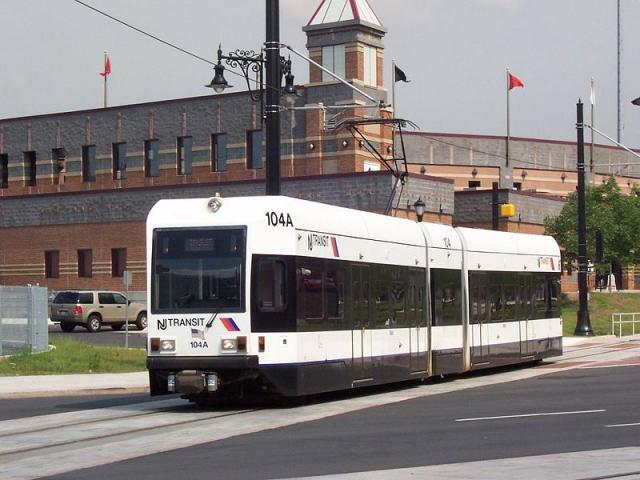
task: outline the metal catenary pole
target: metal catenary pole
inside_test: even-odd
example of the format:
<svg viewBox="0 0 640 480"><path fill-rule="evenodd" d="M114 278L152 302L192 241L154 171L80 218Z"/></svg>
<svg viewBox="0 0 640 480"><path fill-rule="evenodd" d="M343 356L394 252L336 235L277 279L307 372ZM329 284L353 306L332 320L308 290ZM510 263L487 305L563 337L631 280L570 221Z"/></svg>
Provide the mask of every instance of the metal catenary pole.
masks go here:
<svg viewBox="0 0 640 480"><path fill-rule="evenodd" d="M580 100L577 105L577 165L578 187L578 278L579 300L579 308L577 314L577 321L574 333L577 336L590 336L594 334L590 322L588 306L587 263L586 240L585 197L585 177L584 144L583 104Z"/></svg>
<svg viewBox="0 0 640 480"><path fill-rule="evenodd" d="M266 56L266 96L265 119L266 137L265 141L266 155L266 195L280 195L280 84L281 80L280 53L279 4L279 0L266 0L266 40L265 44Z"/></svg>

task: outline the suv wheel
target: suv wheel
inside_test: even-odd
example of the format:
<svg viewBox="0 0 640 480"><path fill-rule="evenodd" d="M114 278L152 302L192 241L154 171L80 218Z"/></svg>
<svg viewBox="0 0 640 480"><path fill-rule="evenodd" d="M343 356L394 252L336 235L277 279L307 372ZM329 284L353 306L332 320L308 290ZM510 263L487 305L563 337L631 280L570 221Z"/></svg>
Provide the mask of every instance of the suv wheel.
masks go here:
<svg viewBox="0 0 640 480"><path fill-rule="evenodd" d="M97 332L101 329L102 323L102 321L99 315L93 314L88 318L86 327L88 331L92 333Z"/></svg>
<svg viewBox="0 0 640 480"><path fill-rule="evenodd" d="M147 326L147 316L146 312L142 312L138 314L138 315L135 323L138 330L144 330Z"/></svg>
<svg viewBox="0 0 640 480"><path fill-rule="evenodd" d="M74 323L66 322L62 322L61 321L60 326L63 332L71 332L74 330L75 326L75 324Z"/></svg>

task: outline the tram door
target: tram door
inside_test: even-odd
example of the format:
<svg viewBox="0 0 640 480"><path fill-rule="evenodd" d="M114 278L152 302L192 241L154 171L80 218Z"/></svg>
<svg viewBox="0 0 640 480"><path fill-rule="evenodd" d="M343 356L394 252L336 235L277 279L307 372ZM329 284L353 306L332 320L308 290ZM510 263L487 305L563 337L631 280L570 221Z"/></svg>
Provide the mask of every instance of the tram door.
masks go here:
<svg viewBox="0 0 640 480"><path fill-rule="evenodd" d="M368 380L372 378L371 369L372 341L370 306L370 269L366 266L354 266L352 271L353 312L352 317L353 321L352 330L353 378L355 382L360 381Z"/></svg>
<svg viewBox="0 0 640 480"><path fill-rule="evenodd" d="M489 325L488 321L489 315L489 303L487 295L487 289L484 287L474 287L471 292L471 312L472 334L472 363L475 365L489 362Z"/></svg>
<svg viewBox="0 0 640 480"><path fill-rule="evenodd" d="M521 357L528 357L532 355L529 342L529 320L531 316L532 305L530 291L527 277L523 276L520 277L518 289L519 302L518 314L520 330L520 341Z"/></svg>
<svg viewBox="0 0 640 480"><path fill-rule="evenodd" d="M407 300L408 324L410 327L410 343L411 357L410 366L411 372L423 372L428 370L427 341L426 343L427 323L426 312L424 308L424 296L425 292L424 281L424 273L420 271L411 271L409 275L409 286Z"/></svg>

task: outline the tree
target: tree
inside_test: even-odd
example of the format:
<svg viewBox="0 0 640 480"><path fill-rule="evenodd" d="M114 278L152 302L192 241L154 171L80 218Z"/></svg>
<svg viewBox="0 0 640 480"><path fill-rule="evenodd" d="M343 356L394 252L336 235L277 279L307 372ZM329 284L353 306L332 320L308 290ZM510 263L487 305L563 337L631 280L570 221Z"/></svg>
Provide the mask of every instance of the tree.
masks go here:
<svg viewBox="0 0 640 480"><path fill-rule="evenodd" d="M640 254L640 189L634 187L630 195L623 195L613 176L603 184L596 186L588 186L585 193L587 237L587 258L595 263L595 233L599 228L604 234L604 255L606 264L596 265L597 272L603 272L609 270L605 265L614 260L621 265L635 264ZM576 268L578 253L577 224L577 192L569 197L560 214L556 217L546 217L545 222L545 233L552 235L563 249L563 259L564 267L569 270Z"/></svg>

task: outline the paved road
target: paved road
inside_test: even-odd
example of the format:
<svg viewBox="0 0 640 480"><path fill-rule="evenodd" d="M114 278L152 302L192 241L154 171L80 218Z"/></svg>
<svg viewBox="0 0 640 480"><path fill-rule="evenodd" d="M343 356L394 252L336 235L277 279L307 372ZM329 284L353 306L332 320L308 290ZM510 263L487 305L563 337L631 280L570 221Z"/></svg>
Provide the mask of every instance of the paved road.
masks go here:
<svg viewBox="0 0 640 480"><path fill-rule="evenodd" d="M66 333L61 331L59 325L49 325L49 334L50 338L64 338L95 345L124 347L125 343L125 333L124 329L120 331L114 331L109 327L103 327L100 332L90 333L84 328L77 326L72 332ZM130 325L129 338L129 346L132 348L146 348L146 344L147 338L146 333L146 329L142 332L137 330L135 326Z"/></svg>
<svg viewBox="0 0 640 480"><path fill-rule="evenodd" d="M360 410L271 430L267 430L161 454L152 455L52 477L56 479L108 479L122 477L141 479L173 479L180 476L191 479L234 478L251 479L288 478L362 471L381 470L518 457L526 457L556 453L640 446L640 412L636 407L640 402L640 366L613 368L579 369L513 382L431 396ZM586 478L576 464L576 478ZM524 479L538 476L523 471ZM169 445L174 439L167 436Z"/></svg>
<svg viewBox="0 0 640 480"><path fill-rule="evenodd" d="M130 394L124 395L109 394L105 395L63 396L10 399L0 399L0 421L23 418L84 410L89 410L119 406L135 403L158 401L158 397L151 397L147 394Z"/></svg>

